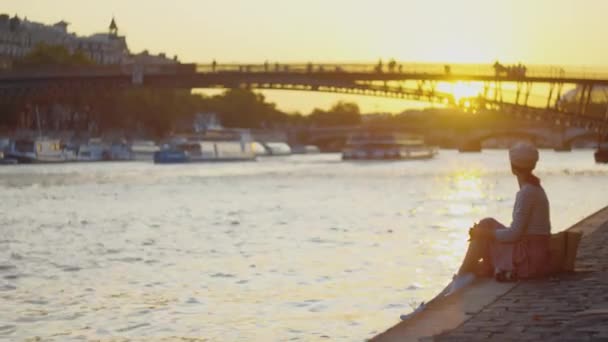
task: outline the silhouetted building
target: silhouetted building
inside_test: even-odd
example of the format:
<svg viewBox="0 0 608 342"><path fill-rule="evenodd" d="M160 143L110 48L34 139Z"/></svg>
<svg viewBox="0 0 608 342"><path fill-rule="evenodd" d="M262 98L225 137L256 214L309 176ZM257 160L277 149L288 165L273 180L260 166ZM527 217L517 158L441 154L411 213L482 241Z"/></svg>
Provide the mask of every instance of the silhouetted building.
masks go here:
<svg viewBox="0 0 608 342"><path fill-rule="evenodd" d="M132 54L129 63L148 65L155 64L174 64L179 63L177 55L172 58L168 58L165 53L160 53L157 55L150 54L147 49L142 52L137 54Z"/></svg>
<svg viewBox="0 0 608 342"><path fill-rule="evenodd" d="M119 35L119 29L115 19L111 20L107 33L99 33L88 36L81 36L68 32L69 22L61 21L52 25L48 25L19 18L18 16L11 17L5 14L0 14L0 67L8 67L12 61L25 56L37 45L41 43L49 45L58 45L66 47L69 52L81 51L98 64L158 64L177 63L177 57L167 58L164 54L154 55L150 54L146 51L132 55L129 50L125 36Z"/></svg>

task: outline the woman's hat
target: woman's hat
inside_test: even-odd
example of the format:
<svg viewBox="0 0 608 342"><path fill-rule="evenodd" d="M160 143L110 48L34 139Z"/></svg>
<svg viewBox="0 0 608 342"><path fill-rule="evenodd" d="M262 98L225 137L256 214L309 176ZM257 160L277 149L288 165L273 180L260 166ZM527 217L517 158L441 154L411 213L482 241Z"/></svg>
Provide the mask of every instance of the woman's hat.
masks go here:
<svg viewBox="0 0 608 342"><path fill-rule="evenodd" d="M509 152L509 156L511 164L519 168L532 170L534 169L539 158L539 153L536 147L530 143L526 142L518 142L510 148Z"/></svg>

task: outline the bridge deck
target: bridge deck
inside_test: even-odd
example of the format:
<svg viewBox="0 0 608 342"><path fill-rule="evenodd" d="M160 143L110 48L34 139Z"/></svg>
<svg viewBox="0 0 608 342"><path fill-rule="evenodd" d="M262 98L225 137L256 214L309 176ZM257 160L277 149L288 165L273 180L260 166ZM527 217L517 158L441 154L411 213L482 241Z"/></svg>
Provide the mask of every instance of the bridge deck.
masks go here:
<svg viewBox="0 0 608 342"><path fill-rule="evenodd" d="M527 69L524 76L520 73L502 73L497 76L491 65L450 65L450 73L444 70L445 65L431 64L403 64L401 68L388 69L384 67L381 72L373 64L268 64L224 64L215 66L198 64L181 64L179 65L162 65L136 66L132 65L110 66L98 66L82 68L44 68L25 70L0 71L0 82L13 82L21 80L83 78L95 78L123 76L127 77L139 72L147 76L180 76L195 75L201 78L231 77L247 78L299 77L330 78L347 80L370 81L441 81L516 82L608 85L608 71L582 68L560 69L553 67L538 66Z"/></svg>

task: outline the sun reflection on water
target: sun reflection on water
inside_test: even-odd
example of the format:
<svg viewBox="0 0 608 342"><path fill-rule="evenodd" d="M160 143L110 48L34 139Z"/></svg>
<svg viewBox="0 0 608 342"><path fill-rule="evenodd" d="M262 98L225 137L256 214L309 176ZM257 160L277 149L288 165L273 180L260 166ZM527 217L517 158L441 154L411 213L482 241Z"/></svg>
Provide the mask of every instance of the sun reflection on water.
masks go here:
<svg viewBox="0 0 608 342"><path fill-rule="evenodd" d="M482 186L481 171L477 169L470 169L466 170L460 170L453 174L447 176L448 187L446 189L448 193L444 196L444 200L451 201L477 200L485 198L486 195Z"/></svg>
<svg viewBox="0 0 608 342"><path fill-rule="evenodd" d="M439 230L443 236L433 241L431 247L436 256L436 260L450 268L456 268L467 248L468 240L467 229L473 225L480 217L486 206L484 200L488 198L487 189L482 179L482 170L473 168L460 169L449 175L443 179L443 192L440 198L441 208L439 213L444 219L438 223Z"/></svg>

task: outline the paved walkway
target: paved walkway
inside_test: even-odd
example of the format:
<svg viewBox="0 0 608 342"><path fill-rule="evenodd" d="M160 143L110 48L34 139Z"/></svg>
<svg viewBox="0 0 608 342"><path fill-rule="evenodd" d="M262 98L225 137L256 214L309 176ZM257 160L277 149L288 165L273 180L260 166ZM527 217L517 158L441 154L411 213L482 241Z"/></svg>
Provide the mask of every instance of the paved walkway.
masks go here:
<svg viewBox="0 0 608 342"><path fill-rule="evenodd" d="M510 341L608 341L608 207L570 228L583 232L583 238L579 247L576 264L576 272L543 280L527 281L509 285L500 284L493 281L486 281L477 285L457 298L442 303L421 317L401 323L373 339L375 341L405 341L409 340L438 341L476 341L485 340Z"/></svg>

